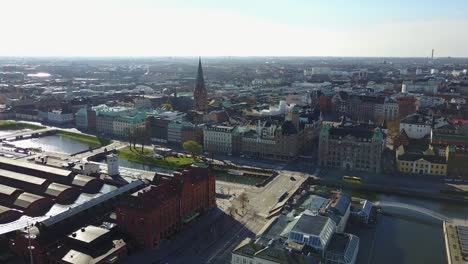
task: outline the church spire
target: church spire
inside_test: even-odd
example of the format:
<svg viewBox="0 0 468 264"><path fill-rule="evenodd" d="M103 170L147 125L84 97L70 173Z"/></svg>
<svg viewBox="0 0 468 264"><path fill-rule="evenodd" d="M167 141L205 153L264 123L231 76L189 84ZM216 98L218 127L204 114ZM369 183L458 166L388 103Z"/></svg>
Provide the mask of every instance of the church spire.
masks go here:
<svg viewBox="0 0 468 264"><path fill-rule="evenodd" d="M205 85L202 67L201 60L200 56L199 59L198 69L195 87L194 92L194 98L195 110L200 111L205 111L207 108L207 93Z"/></svg>

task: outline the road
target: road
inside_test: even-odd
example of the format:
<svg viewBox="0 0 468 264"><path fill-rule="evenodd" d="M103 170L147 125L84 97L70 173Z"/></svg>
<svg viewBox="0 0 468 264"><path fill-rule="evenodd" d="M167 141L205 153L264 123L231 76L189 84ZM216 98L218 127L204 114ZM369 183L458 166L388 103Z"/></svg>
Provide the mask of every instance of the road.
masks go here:
<svg viewBox="0 0 468 264"><path fill-rule="evenodd" d="M158 250L140 252L130 256L127 260L128 263L169 263L173 264L196 263L228 263L230 258L230 252L240 241L246 237L253 237L263 226L265 222L261 219L258 219L253 215L249 213L243 216L236 215L232 216L227 214L219 208L216 208L211 211L199 217L187 226L172 239L164 241Z"/></svg>

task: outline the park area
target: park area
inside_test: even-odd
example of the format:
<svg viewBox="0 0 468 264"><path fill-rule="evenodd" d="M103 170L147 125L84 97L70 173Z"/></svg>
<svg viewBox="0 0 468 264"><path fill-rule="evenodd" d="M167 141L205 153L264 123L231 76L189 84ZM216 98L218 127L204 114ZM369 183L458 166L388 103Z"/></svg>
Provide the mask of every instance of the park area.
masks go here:
<svg viewBox="0 0 468 264"><path fill-rule="evenodd" d="M30 129L32 130L43 129L44 127L38 125L27 123L14 121L12 120L0 120L0 130L15 130Z"/></svg>
<svg viewBox="0 0 468 264"><path fill-rule="evenodd" d="M157 157L152 149L148 148L143 148L143 150L137 146L137 148L128 146L118 150L117 153L120 158L133 162L139 163L141 164L157 166L165 168L174 169L192 164L196 161L193 157L184 156L180 155L170 155L161 157Z"/></svg>

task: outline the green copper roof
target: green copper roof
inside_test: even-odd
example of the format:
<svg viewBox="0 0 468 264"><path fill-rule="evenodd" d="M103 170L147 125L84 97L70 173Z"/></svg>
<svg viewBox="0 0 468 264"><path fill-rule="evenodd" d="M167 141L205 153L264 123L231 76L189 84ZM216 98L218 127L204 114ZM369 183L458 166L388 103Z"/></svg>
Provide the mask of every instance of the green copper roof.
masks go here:
<svg viewBox="0 0 468 264"><path fill-rule="evenodd" d="M374 131L372 139L374 141L379 141L383 140L383 134L381 129L379 128L375 128Z"/></svg>
<svg viewBox="0 0 468 264"><path fill-rule="evenodd" d="M330 132L331 126L330 124L324 124L322 127L320 134L320 136L327 137L328 137Z"/></svg>

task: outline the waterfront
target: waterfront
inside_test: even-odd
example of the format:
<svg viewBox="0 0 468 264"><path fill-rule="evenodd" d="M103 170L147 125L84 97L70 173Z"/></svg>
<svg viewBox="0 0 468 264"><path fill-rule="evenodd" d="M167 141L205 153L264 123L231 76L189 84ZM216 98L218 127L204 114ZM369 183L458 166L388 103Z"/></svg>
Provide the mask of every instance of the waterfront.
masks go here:
<svg viewBox="0 0 468 264"><path fill-rule="evenodd" d="M30 138L16 141L12 142L15 146L23 148L33 148L37 149L40 148L44 151L51 152L55 152L67 154L72 154L87 150L97 146L66 137L57 135L53 135L36 138Z"/></svg>
<svg viewBox="0 0 468 264"><path fill-rule="evenodd" d="M129 161L119 157L119 164L120 166L129 168L147 171L152 171L162 173L171 173L174 171L172 170L163 168L156 166L149 165L135 162ZM100 162L104 162L106 161L102 161Z"/></svg>
<svg viewBox="0 0 468 264"><path fill-rule="evenodd" d="M215 176L217 181L221 181L240 184L251 185L255 185L261 183L267 179L267 176L245 175L247 174L238 175L230 174L226 172L222 171L215 171ZM151 165L139 163L127 160L119 157L119 165L123 167L147 171L152 171L162 173L172 173L174 170L163 168L156 165ZM105 162L104 160L99 162Z"/></svg>
<svg viewBox="0 0 468 264"><path fill-rule="evenodd" d="M230 174L226 172L222 171L215 171L215 176L217 181L221 181L248 185L254 185L259 184L266 180L269 177L265 176L245 175L246 174L238 175Z"/></svg>
<svg viewBox="0 0 468 264"><path fill-rule="evenodd" d="M0 136L2 136L12 134L16 132L20 132L16 130L0 130Z"/></svg>
<svg viewBox="0 0 468 264"><path fill-rule="evenodd" d="M361 227L350 224L348 227L348 232L356 234L360 237L360 248L357 263L375 263L384 264L397 263L404 264L415 263L436 264L447 263L443 233L441 221L430 216L426 215L403 208L383 208L383 214L379 215L378 221L375 227ZM461 204L424 200L391 195L377 195L376 199L380 201L404 203L425 208L448 217L465 219L468 215L468 207Z"/></svg>

